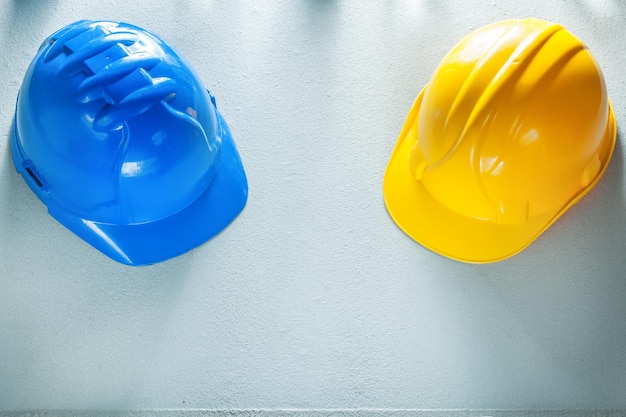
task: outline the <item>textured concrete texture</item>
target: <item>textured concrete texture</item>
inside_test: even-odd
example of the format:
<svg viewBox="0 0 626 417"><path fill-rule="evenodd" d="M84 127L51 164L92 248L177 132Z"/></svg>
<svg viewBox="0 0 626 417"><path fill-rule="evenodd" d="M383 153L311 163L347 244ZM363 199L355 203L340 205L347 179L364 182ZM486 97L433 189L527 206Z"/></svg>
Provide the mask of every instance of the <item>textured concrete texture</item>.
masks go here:
<svg viewBox="0 0 626 417"><path fill-rule="evenodd" d="M202 409L148 409L146 410L108 411L49 410L45 411L0 411L0 417L49 417L53 416L68 417L621 417L625 416L625 410L524 410L520 409L512 410L497 410L485 409L481 410L451 409L332 409L252 409L242 410L234 409L224 410Z"/></svg>
<svg viewBox="0 0 626 417"><path fill-rule="evenodd" d="M334 1L330 0L204 1L0 0L0 179L0 410L127 409L176 409L179 415L206 415L192 409L266 409L265 416L282 415L280 409L377 409L392 415L396 409L626 409L626 194L622 132L610 167L596 188L525 251L504 262L480 266L458 263L436 255L407 238L387 216L381 193L383 171L410 106L446 51L472 30L496 20L532 16L559 22L586 42L602 66L620 129L626 124L626 3L620 0ZM57 29L77 19L121 19L159 33L185 56L215 95L219 108L230 125L250 179L250 199L241 216L217 238L178 258L149 267L131 268L110 261L52 219L14 170L7 141L20 82L41 41ZM10 414L5 415L51 415L52 411Z"/></svg>

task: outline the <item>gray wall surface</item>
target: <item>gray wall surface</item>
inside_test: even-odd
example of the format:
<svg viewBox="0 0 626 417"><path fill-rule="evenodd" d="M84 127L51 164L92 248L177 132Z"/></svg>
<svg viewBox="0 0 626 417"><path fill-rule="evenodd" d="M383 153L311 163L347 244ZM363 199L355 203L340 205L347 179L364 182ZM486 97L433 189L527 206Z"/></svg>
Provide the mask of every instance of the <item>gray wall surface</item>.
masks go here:
<svg viewBox="0 0 626 417"><path fill-rule="evenodd" d="M619 0L336 1L326 0L208 1L0 0L0 203L0 410L95 409L319 409L626 409L626 207L622 126L626 125L626 2ZM51 33L77 19L125 20L158 33L188 59L216 98L218 107L229 123L249 177L250 197L244 212L219 236L185 255L160 264L135 269L112 262L52 219L12 166L8 137L16 98L24 73L41 42ZM493 21L532 16L560 23L586 42L603 69L618 124L618 142L611 164L597 187L526 250L507 261L480 266L460 263L438 256L408 238L388 217L381 194L384 170L409 108L445 53L469 32Z"/></svg>

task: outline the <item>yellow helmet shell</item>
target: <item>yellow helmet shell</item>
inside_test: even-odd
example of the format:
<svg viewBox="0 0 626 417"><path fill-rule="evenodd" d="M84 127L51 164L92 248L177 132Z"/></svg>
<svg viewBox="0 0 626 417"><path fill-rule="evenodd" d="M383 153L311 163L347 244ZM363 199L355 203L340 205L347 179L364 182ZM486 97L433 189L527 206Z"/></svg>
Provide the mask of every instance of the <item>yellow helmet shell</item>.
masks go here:
<svg viewBox="0 0 626 417"><path fill-rule="evenodd" d="M524 249L594 186L606 169L615 145L616 133L615 119L600 68L585 44L559 25L537 19L501 21L482 28L468 35L445 56L428 84L420 93L410 111L386 170L383 189L387 209L398 226L412 238L435 252L460 261L483 263L503 260Z"/></svg>

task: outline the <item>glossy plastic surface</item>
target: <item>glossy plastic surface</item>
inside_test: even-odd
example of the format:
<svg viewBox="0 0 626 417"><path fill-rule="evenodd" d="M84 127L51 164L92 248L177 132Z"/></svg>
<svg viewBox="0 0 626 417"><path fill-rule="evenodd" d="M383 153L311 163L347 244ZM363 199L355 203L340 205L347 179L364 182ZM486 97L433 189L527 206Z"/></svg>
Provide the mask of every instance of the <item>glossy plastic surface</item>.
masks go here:
<svg viewBox="0 0 626 417"><path fill-rule="evenodd" d="M43 43L27 71L19 94L11 139L14 164L30 187L48 208L51 215L94 247L115 260L129 265L141 265L159 262L181 254L203 243L221 231L241 212L247 200L248 186L243 166L227 125L215 106L215 101L188 64L160 38L140 28L125 23L104 21L80 21L61 29Z"/></svg>
<svg viewBox="0 0 626 417"><path fill-rule="evenodd" d="M595 185L608 165L616 140L615 120L600 68L585 45L561 26L537 19L526 19L499 22L480 29L467 36L445 56L428 84L419 95L408 116L386 170L383 189L386 206L392 218L409 236L433 251L456 260L477 263L498 261L514 255L526 247Z"/></svg>

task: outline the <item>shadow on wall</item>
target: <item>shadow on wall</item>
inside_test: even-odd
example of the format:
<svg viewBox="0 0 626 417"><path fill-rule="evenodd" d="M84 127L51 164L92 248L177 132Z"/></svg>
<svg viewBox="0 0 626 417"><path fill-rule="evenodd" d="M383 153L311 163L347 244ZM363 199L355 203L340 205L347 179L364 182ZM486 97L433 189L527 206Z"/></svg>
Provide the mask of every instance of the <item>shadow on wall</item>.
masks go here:
<svg viewBox="0 0 626 417"><path fill-rule="evenodd" d="M50 10L55 8L59 0L12 0L11 4L12 6L12 16L14 17L13 21L18 20L20 24L28 20L22 18L25 16L37 18L50 12Z"/></svg>
<svg viewBox="0 0 626 417"><path fill-rule="evenodd" d="M626 259L623 254L626 249L626 185L624 179L624 153L623 149L624 141L623 132L618 124L615 149L604 176L596 186L606 202L606 206L602 213L600 224L601 229L605 231L606 239L602 239L598 244L604 246L607 254L612 254L609 258L614 260L620 259L621 268L615 272L622 274L626 269Z"/></svg>
<svg viewBox="0 0 626 417"><path fill-rule="evenodd" d="M41 29L46 27L43 23L49 20L51 14L56 8L59 0L13 0L9 3L10 11L8 12L9 18L9 22L11 26L11 32L20 28L21 33L25 30L31 30L33 34L39 34ZM43 37L40 41L44 39Z"/></svg>
<svg viewBox="0 0 626 417"><path fill-rule="evenodd" d="M626 12L626 3L622 0L574 0L577 9L582 10L596 17L607 17L613 15L624 15Z"/></svg>
<svg viewBox="0 0 626 417"><path fill-rule="evenodd" d="M6 25L6 34L0 38L7 45L0 45L5 50L7 54L14 54L13 59L18 62L13 65L21 63L34 55L42 41L50 35L48 25L55 13L59 0L11 0L6 2L7 9L4 14L7 16ZM18 50L16 45L20 45Z"/></svg>

